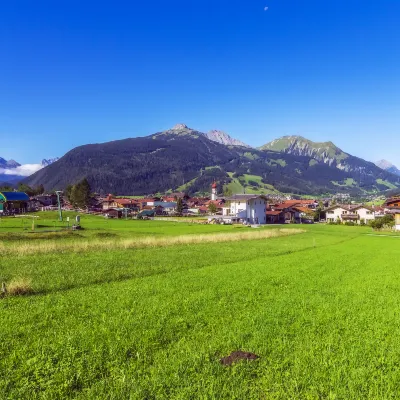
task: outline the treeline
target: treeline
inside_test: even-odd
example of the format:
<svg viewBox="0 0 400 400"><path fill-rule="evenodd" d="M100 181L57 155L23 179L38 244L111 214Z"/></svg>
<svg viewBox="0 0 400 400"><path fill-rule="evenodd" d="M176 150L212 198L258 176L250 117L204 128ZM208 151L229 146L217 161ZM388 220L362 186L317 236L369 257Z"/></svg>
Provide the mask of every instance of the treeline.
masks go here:
<svg viewBox="0 0 400 400"><path fill-rule="evenodd" d="M20 183L17 187L17 188L7 185L0 186L0 191L8 192L9 191L13 191L16 189L17 191L26 193L29 196L33 196L40 195L45 193L45 189L43 184L41 184L35 187L32 187L23 183Z"/></svg>

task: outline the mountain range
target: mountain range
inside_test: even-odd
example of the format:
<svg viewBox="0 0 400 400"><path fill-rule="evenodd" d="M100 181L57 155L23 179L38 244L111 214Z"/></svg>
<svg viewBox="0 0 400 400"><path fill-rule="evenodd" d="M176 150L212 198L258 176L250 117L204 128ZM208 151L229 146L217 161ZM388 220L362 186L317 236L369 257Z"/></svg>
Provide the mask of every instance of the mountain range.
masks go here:
<svg viewBox="0 0 400 400"><path fill-rule="evenodd" d="M35 164L26 164L22 165L14 160L6 160L0 156L0 186L7 184L14 184L20 181L26 177L58 160L60 158L42 159L41 163Z"/></svg>
<svg viewBox="0 0 400 400"><path fill-rule="evenodd" d="M208 192L211 182L217 180L219 193L274 193L311 194L317 195L341 192L359 195L379 192L400 187L400 177L369 162L344 152L331 142L316 143L299 136L286 136L266 144L258 148L253 148L221 131L212 131L205 133L190 128L183 124L179 124L170 129L144 137L138 137L98 144L89 144L74 148L57 161L26 178L24 182L32 186L43 184L47 190L61 189L82 179L87 178L93 190L100 193L112 193L118 195L141 195L171 191L185 191L191 194Z"/></svg>

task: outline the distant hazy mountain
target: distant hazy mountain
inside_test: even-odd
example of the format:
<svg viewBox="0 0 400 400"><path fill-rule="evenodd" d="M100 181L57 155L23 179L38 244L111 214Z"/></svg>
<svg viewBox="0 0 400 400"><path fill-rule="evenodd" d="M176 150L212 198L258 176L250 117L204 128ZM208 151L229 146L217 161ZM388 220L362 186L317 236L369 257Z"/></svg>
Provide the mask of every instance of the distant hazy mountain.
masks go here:
<svg viewBox="0 0 400 400"><path fill-rule="evenodd" d="M58 160L58 158L47 159L43 159L40 164L24 164L22 165L14 160L6 160L0 157L0 181L8 183L16 183L20 181L26 177L31 175L41 169L49 165Z"/></svg>
<svg viewBox="0 0 400 400"><path fill-rule="evenodd" d="M236 146L251 147L239 140L233 138L225 132L217 130L211 130L210 132L206 133L206 137L211 140L219 143L225 145Z"/></svg>
<svg viewBox="0 0 400 400"><path fill-rule="evenodd" d="M14 160L8 160L8 161L3 158L0 157L0 169L8 169L15 168L20 166L20 164Z"/></svg>
<svg viewBox="0 0 400 400"><path fill-rule="evenodd" d="M400 170L394 165L388 161L386 160L381 160L375 163L379 168L380 168L384 170L400 176Z"/></svg>
<svg viewBox="0 0 400 400"><path fill-rule="evenodd" d="M234 193L270 193L321 194L342 192L356 194L374 193L400 187L400 177L382 170L374 164L350 155L335 146L332 142L316 143L301 137L293 136L278 139L258 149L232 144L235 139L227 139L218 134L210 135L190 128L184 124L179 124L168 130L144 137L137 137L98 144L90 144L74 148L56 162L37 172L25 180L27 184L35 186L42 183L48 189L63 189L69 184L73 184L84 178L88 179L93 191L126 195L140 195L161 192L183 190L191 194L208 192L213 181L217 180L219 193L226 191Z"/></svg>

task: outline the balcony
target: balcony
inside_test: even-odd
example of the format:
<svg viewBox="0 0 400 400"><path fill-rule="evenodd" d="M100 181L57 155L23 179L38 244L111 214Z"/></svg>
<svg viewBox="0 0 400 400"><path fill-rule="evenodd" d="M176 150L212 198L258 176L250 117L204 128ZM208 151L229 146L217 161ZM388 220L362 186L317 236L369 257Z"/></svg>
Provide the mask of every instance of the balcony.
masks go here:
<svg viewBox="0 0 400 400"><path fill-rule="evenodd" d="M342 220L357 220L359 219L359 215L356 213L350 213L346 214L342 214L341 216Z"/></svg>

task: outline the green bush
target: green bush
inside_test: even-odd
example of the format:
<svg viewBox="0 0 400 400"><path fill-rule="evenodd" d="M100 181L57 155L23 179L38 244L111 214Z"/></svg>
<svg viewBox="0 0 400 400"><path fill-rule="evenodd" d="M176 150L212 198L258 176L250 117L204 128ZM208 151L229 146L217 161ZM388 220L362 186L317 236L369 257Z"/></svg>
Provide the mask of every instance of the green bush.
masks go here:
<svg viewBox="0 0 400 400"><path fill-rule="evenodd" d="M370 226L375 230L387 229L389 230L393 228L394 224L395 224L393 215L389 214L388 214L383 217L373 220L369 221L369 226Z"/></svg>
<svg viewBox="0 0 400 400"><path fill-rule="evenodd" d="M352 221L346 221L344 224L344 225L349 226L355 226L356 224Z"/></svg>

